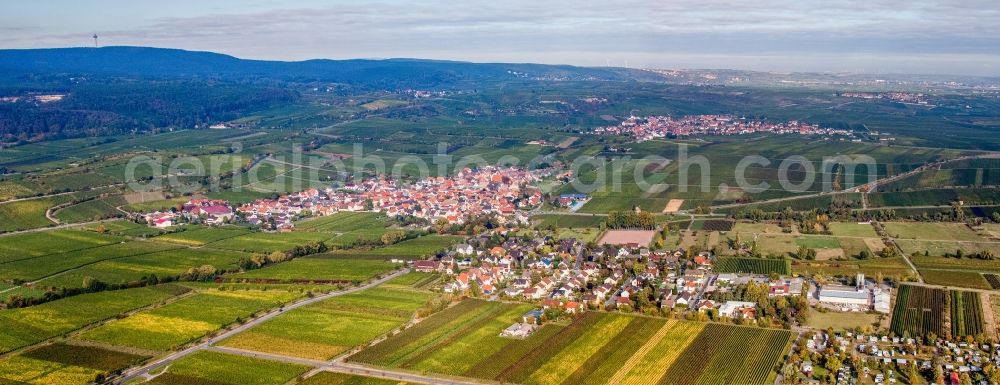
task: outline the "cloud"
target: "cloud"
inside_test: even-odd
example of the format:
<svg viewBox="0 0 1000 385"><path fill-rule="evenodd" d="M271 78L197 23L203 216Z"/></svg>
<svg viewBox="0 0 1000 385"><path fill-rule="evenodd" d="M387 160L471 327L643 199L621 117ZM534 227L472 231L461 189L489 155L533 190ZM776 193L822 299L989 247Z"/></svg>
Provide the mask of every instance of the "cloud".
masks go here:
<svg viewBox="0 0 1000 385"><path fill-rule="evenodd" d="M478 60L490 58L587 64L603 63L608 57L631 56L648 65L665 65L683 55L706 58L721 55L736 57L773 57L862 55L879 61L879 55L899 57L985 58L989 61L1000 49L1000 3L975 0L956 4L946 0L909 2L881 0L785 1L772 0L738 1L702 0L621 0L613 2L555 0L461 1L407 1L397 0L353 1L343 0L295 7L266 2L254 7L216 6L197 14L151 18L142 25L112 29L101 33L106 44L164 46L219 51L246 57L280 59L371 57L436 57ZM11 46L63 45L82 41L78 32L47 33L34 30L0 38L0 44Z"/></svg>

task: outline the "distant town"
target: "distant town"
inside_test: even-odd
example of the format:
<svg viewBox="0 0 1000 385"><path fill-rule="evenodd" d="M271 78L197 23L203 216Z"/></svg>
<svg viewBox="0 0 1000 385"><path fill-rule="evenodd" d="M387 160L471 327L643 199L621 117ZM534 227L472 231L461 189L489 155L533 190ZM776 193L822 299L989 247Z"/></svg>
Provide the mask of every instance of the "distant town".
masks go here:
<svg viewBox="0 0 1000 385"><path fill-rule="evenodd" d="M652 116L642 117L630 116L618 125L594 128L594 133L598 135L620 135L632 137L639 142L658 138L703 135L738 135L758 133L810 135L833 135L849 137L854 135L850 130L824 128L817 125L796 121L791 121L779 123L744 118L731 115L692 115L683 117L659 116Z"/></svg>
<svg viewBox="0 0 1000 385"><path fill-rule="evenodd" d="M460 224L468 218L486 214L497 214L501 217L527 223L528 218L525 212L517 210L539 206L542 202L542 192L530 185L551 173L548 169L527 171L519 168L490 166L476 169L466 168L449 177L432 177L410 184L405 184L393 179L383 177L369 178L357 183L348 183L339 188L311 189L284 195L276 199L260 199L235 207L225 200L194 199L186 203L179 212L156 212L144 215L150 226L162 228L173 226L182 219L216 225L230 222L238 215L240 221L265 230L288 231L294 228L294 219L300 216L321 216L343 211L368 211L381 212L391 217L414 217L432 222L443 221L453 224Z"/></svg>

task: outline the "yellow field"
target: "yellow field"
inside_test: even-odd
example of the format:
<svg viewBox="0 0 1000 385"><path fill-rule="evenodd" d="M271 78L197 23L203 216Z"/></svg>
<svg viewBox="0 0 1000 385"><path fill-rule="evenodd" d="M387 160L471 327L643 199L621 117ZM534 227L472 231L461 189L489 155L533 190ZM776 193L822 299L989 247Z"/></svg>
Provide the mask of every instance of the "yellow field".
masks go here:
<svg viewBox="0 0 1000 385"><path fill-rule="evenodd" d="M19 356L14 356L0 361L0 378L5 378L15 381L33 384L60 385L78 385L91 383L97 374L103 373L99 370L62 364Z"/></svg>
<svg viewBox="0 0 1000 385"><path fill-rule="evenodd" d="M630 385L641 385L649 383L650 379L660 379L689 344L700 334L706 324L693 322L682 322L671 319L665 327L669 326L670 330L664 335L657 334L649 343L653 343L656 336L660 338L650 350L637 361L625 375L616 374L614 378L622 378L621 384ZM633 356L630 361L636 358Z"/></svg>
<svg viewBox="0 0 1000 385"><path fill-rule="evenodd" d="M299 340L288 339L263 333L248 331L225 340L224 346L247 350L267 352L276 354L320 360L326 360L348 350L349 347L332 345Z"/></svg>
<svg viewBox="0 0 1000 385"><path fill-rule="evenodd" d="M631 317L612 315L601 320L599 324L594 326L594 330L601 330L601 333L587 333L582 336L550 359L530 376L531 383L541 385L558 385L575 371L589 357L598 351L625 328L632 319Z"/></svg>
<svg viewBox="0 0 1000 385"><path fill-rule="evenodd" d="M130 317L125 318L114 323L115 329L121 332L126 333L133 331L139 332L149 330L155 330L160 333L164 334L192 336L196 336L204 334L217 329L219 325L201 321L191 320L174 317L168 317L145 313L141 313Z"/></svg>

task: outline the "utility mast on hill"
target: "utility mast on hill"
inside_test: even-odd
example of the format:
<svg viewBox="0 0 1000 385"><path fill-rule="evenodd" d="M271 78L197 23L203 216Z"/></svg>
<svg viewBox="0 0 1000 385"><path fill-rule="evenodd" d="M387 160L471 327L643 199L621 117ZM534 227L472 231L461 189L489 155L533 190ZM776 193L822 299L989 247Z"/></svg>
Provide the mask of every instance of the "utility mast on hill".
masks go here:
<svg viewBox="0 0 1000 385"><path fill-rule="evenodd" d="M98 35L95 33L93 36L94 43L94 47L97 48L98 46Z"/></svg>

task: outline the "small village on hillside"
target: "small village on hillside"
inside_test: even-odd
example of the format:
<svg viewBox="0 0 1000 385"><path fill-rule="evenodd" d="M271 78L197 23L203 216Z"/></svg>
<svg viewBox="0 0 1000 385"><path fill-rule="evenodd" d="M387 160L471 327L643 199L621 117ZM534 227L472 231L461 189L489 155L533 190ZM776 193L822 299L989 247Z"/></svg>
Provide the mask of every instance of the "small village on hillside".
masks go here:
<svg viewBox="0 0 1000 385"><path fill-rule="evenodd" d="M845 138L853 138L853 134L850 130L827 128L823 128L818 125L795 121L775 123L767 121L751 119L729 115L693 115L680 117L662 116L650 116L644 117L630 116L617 125L594 128L593 132L598 135L617 135L630 137L640 142L657 138L676 137L685 137L695 135L740 135L756 133L812 135L839 136Z"/></svg>
<svg viewBox="0 0 1000 385"><path fill-rule="evenodd" d="M182 220L216 224L228 223L234 220L267 230L278 231L291 231L295 225L294 220L301 217L322 216L340 212L361 211L380 212L392 217L413 217L431 222L442 221L458 225L470 217L495 213L501 218L527 223L526 209L536 207L542 203L542 192L531 185L552 173L549 169L526 171L518 168L489 166L475 169L465 168L452 177L431 177L409 184L385 177L369 178L357 183L347 183L337 188L329 187L321 190L314 188L291 194L283 195L276 199L259 199L235 207L225 200L193 199L182 205L180 210L143 214L150 226L162 228L171 227Z"/></svg>

